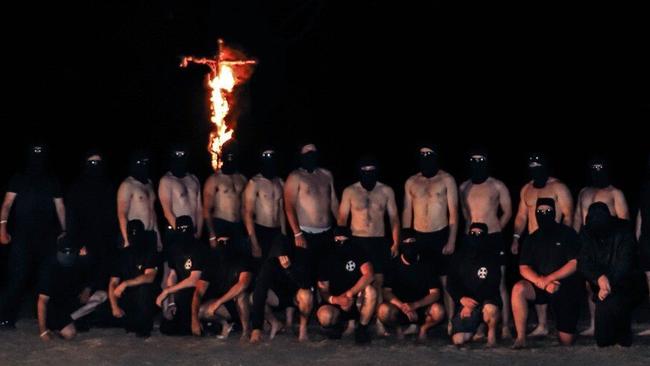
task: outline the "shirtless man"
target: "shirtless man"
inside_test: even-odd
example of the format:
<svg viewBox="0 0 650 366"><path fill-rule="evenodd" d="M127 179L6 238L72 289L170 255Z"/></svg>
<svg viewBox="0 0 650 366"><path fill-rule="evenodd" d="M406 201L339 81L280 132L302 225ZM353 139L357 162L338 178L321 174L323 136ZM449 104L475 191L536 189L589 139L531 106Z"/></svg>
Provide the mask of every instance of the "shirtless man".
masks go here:
<svg viewBox="0 0 650 366"><path fill-rule="evenodd" d="M384 271L391 258L397 256L399 245L399 234L400 230L398 212L394 192L392 188L378 181L378 164L374 158L367 157L360 160L359 167L359 182L348 186L343 192L339 211L338 226L347 226L348 219L351 215L351 224L352 244L360 247L366 254L373 266L374 272L374 280L373 285L377 291L377 306L382 303L382 291L384 280ZM385 236L385 228L384 217L388 213L392 235L390 243ZM387 335L382 323L377 319L377 329L378 335L383 336ZM347 238L335 238L340 241Z"/></svg>
<svg viewBox="0 0 650 366"><path fill-rule="evenodd" d="M163 212L169 226L174 230L176 219L181 216L189 216L196 225L196 231L195 235L198 239L202 231L203 223L202 207L200 185L199 181L196 176L188 172L188 150L182 147L177 147L171 150L170 157L170 170L160 179L158 193Z"/></svg>
<svg viewBox="0 0 650 366"><path fill-rule="evenodd" d="M276 152L270 148L264 150L260 155L260 173L254 176L246 185L243 202L244 210L244 221L251 243L252 255L261 262L267 257L273 241L277 236L286 233L286 222L284 214L283 181L277 174Z"/></svg>
<svg viewBox="0 0 650 366"><path fill-rule="evenodd" d="M124 246L128 247L127 222L134 220L140 220L144 225L144 235L148 243L156 243L158 251L162 251L162 244L157 221L154 205L156 198L152 183L149 177L150 161L147 153L141 151L132 154L130 161L130 174L121 184L117 193L117 212L120 229L124 242Z"/></svg>
<svg viewBox="0 0 650 366"><path fill-rule="evenodd" d="M415 232L415 240L419 248L422 262L429 267L432 275L439 276L444 290L444 297L445 309L449 319L453 317L453 302L447 291L447 285L446 266L455 249L458 225L458 192L455 179L449 174L439 168L437 150L431 145L423 145L419 151L420 172L407 180L405 187L404 205L402 219L403 228L413 228ZM448 330L451 331L451 322L448 322ZM407 242L412 238L405 238Z"/></svg>
<svg viewBox="0 0 650 366"><path fill-rule="evenodd" d="M590 185L582 189L579 193L573 222L573 227L578 234L586 222L586 218L589 206L595 202L604 202L608 207L611 215L620 219L629 220L630 216L626 200L623 192L612 185L610 181L609 172L607 162L602 159L592 159L589 163ZM588 299L590 314L590 327L580 334L584 336L593 336L595 328L595 304L592 297L591 291L591 287L587 284Z"/></svg>
<svg viewBox="0 0 650 366"><path fill-rule="evenodd" d="M502 310L502 338L511 338L510 325L510 297L506 288L506 269L507 259L505 249L506 244L502 232L512 216L512 207L510 193L503 182L489 175L488 156L483 150L470 153L469 160L471 175L470 179L464 182L460 186L461 205L464 218L467 223L486 223L488 227L487 239L493 243L494 248L498 248L501 268L500 293L503 305ZM501 216L498 215L501 210Z"/></svg>
<svg viewBox="0 0 650 366"><path fill-rule="evenodd" d="M308 282L315 284L319 264L333 247L332 216L336 219L338 215L339 203L334 187L332 174L328 170L318 167L318 151L314 143L307 143L300 146L300 167L292 172L288 177L284 189L284 200L287 219L294 237L296 249L296 261L308 271Z"/></svg>
<svg viewBox="0 0 650 366"><path fill-rule="evenodd" d="M520 200L517 213L515 218L513 239L511 247L511 251L514 255L518 255L520 244L520 239L526 229L529 235L538 229L538 225L535 214L537 198L542 197L554 198L556 205L556 222L560 222L571 227L573 215L573 201L571 193L566 185L556 178L549 176L548 168L546 158L540 153L533 153L528 158L528 166L531 179L520 191ZM529 336L543 336L548 334L546 311L546 305L537 305L538 322L538 326Z"/></svg>
<svg viewBox="0 0 650 366"><path fill-rule="evenodd" d="M242 223L242 209L241 195L245 187L247 180L245 176L238 172L237 160L238 156L238 149L236 141L230 139L223 147L222 153L223 159L223 166L206 180L203 191L203 214L209 233L210 246L215 247L219 239L226 239L224 232L232 233L232 240L242 253L249 251L243 247L242 241L244 234L244 229Z"/></svg>

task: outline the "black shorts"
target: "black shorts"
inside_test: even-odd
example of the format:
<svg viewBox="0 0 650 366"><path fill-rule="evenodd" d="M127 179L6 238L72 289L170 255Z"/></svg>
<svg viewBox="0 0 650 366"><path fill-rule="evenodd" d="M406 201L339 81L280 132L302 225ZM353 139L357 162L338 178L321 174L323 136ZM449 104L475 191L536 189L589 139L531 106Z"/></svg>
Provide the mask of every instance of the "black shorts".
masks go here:
<svg viewBox="0 0 650 366"><path fill-rule="evenodd" d="M460 314L462 307L459 303L458 305L457 303L454 317L452 319L452 334L463 333L467 333L474 334L483 322L483 305L475 307L471 313L470 317L466 318L461 318Z"/></svg>
<svg viewBox="0 0 650 366"><path fill-rule="evenodd" d="M494 233L488 234L488 239L492 248L494 248L495 252L499 259L500 266L506 266L507 262L507 250L506 243L503 236L502 232L496 232Z"/></svg>
<svg viewBox="0 0 650 366"><path fill-rule="evenodd" d="M564 333L575 334L579 317L581 301L584 297L584 292L585 288L584 283L577 276L573 276L560 281L561 283L559 290L552 294L540 289L533 285L535 296L534 304L539 305L550 304L556 319L556 329Z"/></svg>
<svg viewBox="0 0 650 366"><path fill-rule="evenodd" d="M444 276L447 274L450 257L442 254L442 250L446 244L449 238L449 226L442 229L431 233L416 232L415 236L421 260L428 268L431 274L437 276Z"/></svg>
<svg viewBox="0 0 650 366"><path fill-rule="evenodd" d="M262 251L262 259L267 258L270 250L274 241L277 237L282 235L280 227L272 228L261 225L255 224L255 234Z"/></svg>
<svg viewBox="0 0 650 366"><path fill-rule="evenodd" d="M333 248L334 240L333 231L330 229L321 233L313 234L303 232L303 236L307 243L307 249L296 249L294 254L296 267L300 269L301 282L307 287L315 287L316 285L318 270L323 260L325 260Z"/></svg>
<svg viewBox="0 0 650 366"><path fill-rule="evenodd" d="M357 245L363 250L373 266L374 273L379 274L383 274L386 267L389 263L391 258L390 247L390 242L384 237L357 237L353 236L351 239L353 245Z"/></svg>
<svg viewBox="0 0 650 366"><path fill-rule="evenodd" d="M271 290L275 293L279 301L278 305L273 308L278 309L285 309L289 307L296 307L295 302L296 294L299 289L297 286L293 286L287 283L281 283L275 283L271 286Z"/></svg>
<svg viewBox="0 0 650 366"><path fill-rule="evenodd" d="M82 305L75 299L68 299L61 301L57 301L51 298L47 305L46 325L48 329L55 331L59 331L74 322L70 315L75 311Z"/></svg>
<svg viewBox="0 0 650 366"><path fill-rule="evenodd" d="M424 324L429 310L431 306L426 306L424 307L418 308L416 311L418 317L416 321L412 322L402 311L398 310L397 321L398 321L400 325L404 325L415 324L420 325Z"/></svg>
<svg viewBox="0 0 650 366"><path fill-rule="evenodd" d="M642 235L639 241L639 247L640 251L639 256L639 261L641 269L645 272L650 272L650 236Z"/></svg>
<svg viewBox="0 0 650 366"><path fill-rule="evenodd" d="M358 320L360 317L360 313L358 308L356 304L356 298L355 296L354 303L349 310L350 311L345 311L338 305L326 303L322 303L318 308L328 305L337 308L339 311L338 323L342 323L346 322L350 320Z"/></svg>

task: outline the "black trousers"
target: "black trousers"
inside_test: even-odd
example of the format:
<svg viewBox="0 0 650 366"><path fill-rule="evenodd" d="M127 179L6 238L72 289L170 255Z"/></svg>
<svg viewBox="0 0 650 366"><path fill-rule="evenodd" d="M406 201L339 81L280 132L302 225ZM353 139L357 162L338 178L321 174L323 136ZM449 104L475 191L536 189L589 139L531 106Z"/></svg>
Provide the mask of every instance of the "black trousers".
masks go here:
<svg viewBox="0 0 650 366"><path fill-rule="evenodd" d="M176 307L176 312L174 316L171 320L168 320L163 317L160 327L160 332L167 335L191 335L191 311L192 299L196 288L192 287L190 288L186 288L173 294Z"/></svg>
<svg viewBox="0 0 650 366"><path fill-rule="evenodd" d="M610 294L605 300L595 299L595 336L596 342L599 347L605 347L615 345L630 346L632 342L632 335L631 326L633 309L639 303L636 298L635 294L621 291Z"/></svg>
<svg viewBox="0 0 650 366"><path fill-rule="evenodd" d="M127 332L134 332L137 334L147 335L153 330L153 321L155 313L155 295L156 293L154 284L144 284L137 286L127 288L118 303L126 315L123 318L123 325Z"/></svg>

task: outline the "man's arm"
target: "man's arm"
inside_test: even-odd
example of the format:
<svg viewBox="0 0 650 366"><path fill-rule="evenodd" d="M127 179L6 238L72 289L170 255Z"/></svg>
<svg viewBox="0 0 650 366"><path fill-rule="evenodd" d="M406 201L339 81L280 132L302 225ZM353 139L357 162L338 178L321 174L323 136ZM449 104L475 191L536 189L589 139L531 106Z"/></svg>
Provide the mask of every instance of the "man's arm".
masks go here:
<svg viewBox="0 0 650 366"><path fill-rule="evenodd" d="M163 212L165 218L170 226L175 229L176 227L176 218L172 211L172 190L169 183L169 179L164 176L160 179L158 191L158 194Z"/></svg>
<svg viewBox="0 0 650 366"><path fill-rule="evenodd" d="M61 231L65 233L66 231L66 219L65 206L64 202L62 198L55 198L53 199L55 207L58 220L60 225Z"/></svg>
<svg viewBox="0 0 650 366"><path fill-rule="evenodd" d="M402 228L413 228L413 211L412 198L410 192L411 181L412 180L408 179L405 184L404 189L404 204L402 216Z"/></svg>
<svg viewBox="0 0 650 366"><path fill-rule="evenodd" d="M351 188L347 187L343 191L339 209L337 225L343 227L348 227L348 222L351 206L351 201L350 197L351 193Z"/></svg>
<svg viewBox="0 0 650 366"><path fill-rule="evenodd" d="M583 219L582 202L584 191L584 189L580 191L580 192L577 199L577 202L573 219L573 228L576 233L580 233L583 223Z"/></svg>
<svg viewBox="0 0 650 366"><path fill-rule="evenodd" d="M499 206L502 210L502 214L499 220L500 226L502 230L506 227L509 221L512 217L512 203L510 193L507 187L500 181L496 184L499 197Z"/></svg>
<svg viewBox="0 0 650 366"><path fill-rule="evenodd" d="M614 198L615 214L618 218L626 220L630 220L630 215L627 203L625 196L621 190L616 189L614 192Z"/></svg>
<svg viewBox="0 0 650 366"><path fill-rule="evenodd" d="M238 282L232 287L220 298L219 297L218 303L223 304L233 299L245 291L249 286L252 279L252 275L251 272L241 272L239 276Z"/></svg>
<svg viewBox="0 0 650 366"><path fill-rule="evenodd" d="M296 244L296 246L302 247L306 247L307 244L300 228L296 210L296 205L298 197L300 184L298 175L295 173L291 173L288 177L284 189L284 200L286 215L291 232L290 234L294 235Z"/></svg>
<svg viewBox="0 0 650 366"><path fill-rule="evenodd" d="M362 275L359 279L354 286L345 292L345 296L351 298L355 296L363 290L369 285L371 284L374 279L374 271L371 262L366 262L361 265L360 270Z"/></svg>
<svg viewBox="0 0 650 366"><path fill-rule="evenodd" d="M398 255L400 229L399 214L393 189L387 186L386 188L387 194L387 211L391 228L392 238L391 253L394 258Z"/></svg>
<svg viewBox="0 0 650 366"><path fill-rule="evenodd" d="M280 218L280 222L281 230L282 234L285 235L287 234L287 227L286 229L287 224L286 220L284 202L284 198L280 196L279 200L278 211L279 209L278 216ZM280 186L283 192L284 186L282 180L280 180Z"/></svg>
<svg viewBox="0 0 650 366"><path fill-rule="evenodd" d="M458 192L456 183L453 177L449 176L446 180L447 200L449 219L449 235L447 243L443 249L443 254L448 255L452 255L455 249L458 227Z"/></svg>
<svg viewBox="0 0 650 366"><path fill-rule="evenodd" d="M334 186L333 178L329 172L328 173L330 180L329 184L330 190L330 198L331 212L334 218L334 222L338 222L339 207L339 203Z"/></svg>
<svg viewBox="0 0 650 366"><path fill-rule="evenodd" d="M201 187L199 180L193 174L192 178L195 183L197 188L196 203L196 207L195 216L197 221L196 224L196 234L195 236L197 239L201 237L203 230L204 221Z"/></svg>
<svg viewBox="0 0 650 366"><path fill-rule="evenodd" d="M440 290L438 289L430 289L428 294L419 300L414 302L410 305L413 310L424 307L428 306L436 302L440 299Z"/></svg>
<svg viewBox="0 0 650 366"><path fill-rule="evenodd" d="M113 314L117 313L120 308L118 302L118 298L115 294L115 290L118 286L120 282L120 278L118 277L111 277L109 282L108 291L108 295L109 301Z"/></svg>
<svg viewBox="0 0 650 366"><path fill-rule="evenodd" d="M208 229L209 239L211 245L216 244L216 236L214 227L212 221L212 212L214 208L214 204L216 188L216 179L214 176L210 176L206 181L203 191L203 216L205 225Z"/></svg>
<svg viewBox="0 0 650 366"><path fill-rule="evenodd" d="M0 244L7 244L11 241L11 237L9 235L7 231L8 220L10 212L17 194L13 192L7 192L4 197L4 198L0 212Z"/></svg>
<svg viewBox="0 0 650 366"><path fill-rule="evenodd" d="M534 271L530 266L526 265L519 265L519 271L521 276L525 279L537 286L537 284L539 284L541 280L541 276Z"/></svg>
<svg viewBox="0 0 650 366"><path fill-rule="evenodd" d="M562 222L566 225L571 227L573 218L573 199L571 194L567 186L562 183L558 183L557 188L557 201L559 208L559 210L562 215Z"/></svg>
<svg viewBox="0 0 650 366"><path fill-rule="evenodd" d="M257 196L257 185L253 179L249 180L243 193L243 220L251 242L251 250L253 254L253 257L261 258L261 249L258 240L256 236L254 216L255 210L255 204Z"/></svg>
<svg viewBox="0 0 650 366"><path fill-rule="evenodd" d="M123 281L123 284L127 287L133 287L145 284L149 284L154 282L156 276L157 270L153 268L147 268L143 274L134 278L129 280Z"/></svg>
<svg viewBox="0 0 650 366"><path fill-rule="evenodd" d="M118 190L117 197L117 212L120 229L123 239L125 244L128 244L127 226L128 220L128 214L130 207L131 198L132 196L131 186L128 182L123 182L120 186Z"/></svg>
<svg viewBox="0 0 650 366"><path fill-rule="evenodd" d="M43 338L48 330L47 325L47 305L49 301L49 296L43 294L39 294L38 298L37 309L38 322L39 330L39 335L40 333Z"/></svg>
<svg viewBox="0 0 650 366"><path fill-rule="evenodd" d="M525 231L528 219L528 209L526 205L525 197L525 193L526 185L520 190L520 199L516 216L514 222L514 228L513 241L511 247L511 252L516 255L519 251L519 242L521 236Z"/></svg>
<svg viewBox="0 0 650 366"><path fill-rule="evenodd" d="M197 283L201 277L202 271L194 270L196 271L191 271L190 276L185 279L170 286L170 283L168 283L168 287L163 290L167 295L175 293L187 288L195 287ZM174 276L176 279L176 274L174 271Z"/></svg>
<svg viewBox="0 0 650 366"><path fill-rule="evenodd" d="M577 268L577 259L572 259L556 271L545 277L550 282L554 281L558 281L570 276L576 272Z"/></svg>
<svg viewBox="0 0 650 366"><path fill-rule="evenodd" d="M193 335L200 336L201 334L201 328L199 316L199 312L201 304L202 299L209 285L206 281L199 280L196 285L192 300L191 307L191 315L192 331Z"/></svg>
<svg viewBox="0 0 650 366"><path fill-rule="evenodd" d="M637 214L636 221L635 234L637 242L639 240L640 240L641 233L642 219L641 215L641 211L639 210Z"/></svg>

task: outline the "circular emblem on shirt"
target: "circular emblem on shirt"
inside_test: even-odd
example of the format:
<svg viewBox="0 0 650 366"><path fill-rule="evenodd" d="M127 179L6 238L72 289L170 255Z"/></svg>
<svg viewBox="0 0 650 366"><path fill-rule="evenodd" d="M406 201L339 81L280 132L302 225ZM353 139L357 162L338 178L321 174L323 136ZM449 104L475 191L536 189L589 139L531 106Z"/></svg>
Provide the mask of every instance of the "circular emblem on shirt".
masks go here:
<svg viewBox="0 0 650 366"><path fill-rule="evenodd" d="M348 272L350 272L354 271L356 267L356 263L353 261L351 260L347 262L345 267Z"/></svg>
<svg viewBox="0 0 650 366"><path fill-rule="evenodd" d="M485 279L487 277L488 273L488 271L486 267L482 267L478 270L477 274L480 279Z"/></svg>
<svg viewBox="0 0 650 366"><path fill-rule="evenodd" d="M185 263L184 266L185 270L190 270L192 267L192 263L191 259L188 258Z"/></svg>

